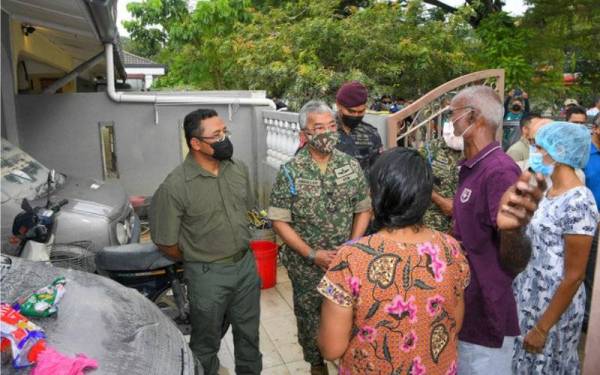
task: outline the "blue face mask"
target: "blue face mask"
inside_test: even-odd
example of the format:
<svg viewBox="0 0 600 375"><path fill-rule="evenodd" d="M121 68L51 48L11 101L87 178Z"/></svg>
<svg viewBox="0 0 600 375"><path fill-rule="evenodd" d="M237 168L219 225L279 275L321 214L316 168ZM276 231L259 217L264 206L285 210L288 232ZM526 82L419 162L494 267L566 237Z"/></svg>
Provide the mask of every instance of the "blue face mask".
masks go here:
<svg viewBox="0 0 600 375"><path fill-rule="evenodd" d="M529 156L529 167L536 173L540 173L544 176L550 176L553 172L554 168L554 164L548 165L544 164L543 160L544 156L543 154L539 152L537 148L531 145Z"/></svg>

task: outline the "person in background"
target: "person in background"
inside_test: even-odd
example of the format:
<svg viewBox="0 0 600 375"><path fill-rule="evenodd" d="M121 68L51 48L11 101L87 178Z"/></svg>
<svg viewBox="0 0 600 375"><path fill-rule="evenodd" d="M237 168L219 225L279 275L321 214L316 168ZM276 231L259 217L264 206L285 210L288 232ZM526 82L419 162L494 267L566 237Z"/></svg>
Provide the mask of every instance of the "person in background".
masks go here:
<svg viewBox="0 0 600 375"><path fill-rule="evenodd" d="M530 133L530 129L529 127L532 121L541 118L541 115L537 113L529 113L521 118L519 123L521 132L521 136L519 140L508 149L506 153L516 162L527 160L529 156L529 149L530 145L528 140Z"/></svg>
<svg viewBox="0 0 600 375"><path fill-rule="evenodd" d="M571 123L580 124L586 124L587 122L587 117L585 108L577 105L573 105L575 106L571 106L566 110L565 117L566 121Z"/></svg>
<svg viewBox="0 0 600 375"><path fill-rule="evenodd" d="M513 374L580 374L578 347L585 307L585 293L583 281L593 236L600 218L592 192L576 177L575 168L583 168L589 160L590 136L589 131L585 126L564 122L553 122L541 128L535 136L535 149L530 152L530 166L535 172L551 178L553 184L541 201L524 234L531 243L531 257L524 271L517 276L513 283L521 333L515 341L512 366Z"/></svg>
<svg viewBox="0 0 600 375"><path fill-rule="evenodd" d="M446 121L443 126L442 137L432 139L429 143L426 143L418 150L425 158L432 169L434 177L434 187L432 193L432 204L426 212L424 216L424 224L433 229L445 233L450 233L452 221L452 202L458 183L458 163L461 158L464 147L463 139L454 135L453 131L453 127L450 121Z"/></svg>
<svg viewBox="0 0 600 375"><path fill-rule="evenodd" d="M578 106L579 104L577 100L572 98L568 98L564 101L563 106L562 110L561 108L560 117L562 118L566 118L566 112L569 108L574 106Z"/></svg>
<svg viewBox="0 0 600 375"><path fill-rule="evenodd" d="M382 109L382 110L387 111L389 111L392 105L392 98L388 95L383 95L381 99Z"/></svg>
<svg viewBox="0 0 600 375"><path fill-rule="evenodd" d="M513 160L504 153L495 138L503 118L503 105L498 95L492 88L485 86L471 86L459 92L452 100L449 107L455 135L464 139L464 160L460 162L459 183L453 202L454 237L460 242L465 250L471 271L471 281L465 292L465 318L459 337L459 350L458 373L462 375L480 374L491 375L504 375L510 373L514 339L519 333L516 305L512 290L512 280L525 263L521 248L516 247L508 253L500 252L501 237L505 235L501 230L500 224L508 221L503 217L498 221L499 210L501 197L518 182L521 172ZM527 200L527 206L523 209L530 213L534 210L540 195L539 190L543 185L543 179L540 185L523 193ZM520 220L511 230L518 230L527 224L527 220ZM529 182L530 174L526 173L521 179Z"/></svg>
<svg viewBox="0 0 600 375"><path fill-rule="evenodd" d="M188 291L192 329L190 343L191 349L207 375L217 375L219 368L218 356L225 318L232 323L235 351L235 373L260 375L262 368L262 356L259 349L260 285L254 257L249 248L250 234L246 212L254 207L254 198L251 190L248 169L244 163L232 158L233 148L225 123L213 109L199 109L186 115L183 125L189 152L184 162L168 175L153 196L150 212L151 239L165 255L177 260L183 260Z"/></svg>
<svg viewBox="0 0 600 375"><path fill-rule="evenodd" d="M505 100L504 107L505 111L504 121L520 121L522 117L526 116L530 111L529 101L527 93L518 89L514 89L509 92Z"/></svg>
<svg viewBox="0 0 600 375"><path fill-rule="evenodd" d="M457 336L461 326L464 308L463 291L469 280L468 264L456 240L423 224L423 216L431 201L433 174L425 159L412 149L395 148L384 153L371 169L370 180L376 233L345 244L339 249L326 274L319 283L318 291L324 296L319 333L319 345L325 358L333 360L341 357L339 374L457 374Z"/></svg>
<svg viewBox="0 0 600 375"><path fill-rule="evenodd" d="M404 98L396 97L395 96L393 103L390 108L389 111L391 113L395 113L403 109L406 105L406 101Z"/></svg>
<svg viewBox="0 0 600 375"><path fill-rule="evenodd" d="M311 365L311 374L328 374L316 342L322 298L315 288L335 256L337 247L349 240L363 235L369 223L371 202L366 179L357 160L335 148L339 134L333 111L324 102L310 101L303 106L299 114L299 123L308 140L307 146L301 149L294 158L281 167L271 192L268 216L272 221L273 229L284 243L280 255L292 283L294 311L297 321L299 342L302 347L305 361Z"/></svg>
<svg viewBox="0 0 600 375"><path fill-rule="evenodd" d="M545 126L553 122L553 120L546 118L539 118L532 120L529 126L529 132L528 141L530 145L530 153L535 143L535 136L540 129ZM527 159L522 161L518 161L517 164L523 172L529 170L529 159ZM585 175L582 169L576 168L575 172L578 178L585 184L586 179ZM552 185L552 181L549 176L545 176L546 185L549 189ZM532 178L532 182L536 179Z"/></svg>
<svg viewBox="0 0 600 375"><path fill-rule="evenodd" d="M594 102L594 106L590 108L586 111L587 116L589 117L593 117L600 113L600 96L596 97L596 98Z"/></svg>
<svg viewBox="0 0 600 375"><path fill-rule="evenodd" d="M586 186L591 190L596 202L597 207L600 211L600 112L594 116L592 123L591 136L590 155L589 160L584 169ZM598 248L598 241L600 229L597 228L592 244L589 260L586 269L586 274L584 282L587 297L586 304L586 312L583 324L584 331L587 331L591 302L592 288L594 279L596 260Z"/></svg>
<svg viewBox="0 0 600 375"><path fill-rule="evenodd" d="M382 141L377 129L373 126L363 121L364 116L366 112L366 105L368 94L366 87L358 81L350 81L341 86L336 95L336 103L337 109L336 120L338 125L339 141L337 145L337 149L355 158L360 164L367 177L369 169L383 151Z"/></svg>

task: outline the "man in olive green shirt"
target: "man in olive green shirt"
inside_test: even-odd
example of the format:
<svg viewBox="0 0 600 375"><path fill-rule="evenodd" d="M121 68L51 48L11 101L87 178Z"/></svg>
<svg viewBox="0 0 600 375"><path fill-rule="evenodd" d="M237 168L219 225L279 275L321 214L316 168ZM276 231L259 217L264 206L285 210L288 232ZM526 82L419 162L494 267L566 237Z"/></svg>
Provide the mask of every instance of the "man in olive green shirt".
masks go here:
<svg viewBox="0 0 600 375"><path fill-rule="evenodd" d="M531 132L530 125L532 121L541 118L541 115L537 114L530 113L522 117L520 121L521 138L510 147L509 148L506 153L516 162L520 162L527 161L529 157L529 151L530 145L528 140Z"/></svg>
<svg viewBox="0 0 600 375"><path fill-rule="evenodd" d="M335 148L338 142L337 125L332 110L323 102L313 101L306 104L300 111L300 124L308 142L307 146L300 150L292 160L282 166L272 190L268 214L273 223L273 228L285 244L281 252L282 261L286 267L292 283L294 310L297 320L299 342L303 349L304 358L311 366L311 374L326 374L327 370L316 341L320 318L321 296L316 288L336 253L336 248L351 239L362 237L369 223L371 203L366 178L357 160Z"/></svg>
<svg viewBox="0 0 600 375"><path fill-rule="evenodd" d="M222 328L225 317L232 323L235 348L236 374L260 374L262 367L262 358L259 348L260 284L252 251L248 251L250 235L246 212L253 207L254 201L250 187L248 169L241 161L231 159L233 147L228 137L228 131L223 121L214 110L200 109L186 115L184 122L185 137L190 151L184 162L170 173L153 196L150 214L151 235L154 243L169 257L183 260L190 304L190 316L192 327L190 347L208 375L217 375L219 367L218 353L222 336Z"/></svg>

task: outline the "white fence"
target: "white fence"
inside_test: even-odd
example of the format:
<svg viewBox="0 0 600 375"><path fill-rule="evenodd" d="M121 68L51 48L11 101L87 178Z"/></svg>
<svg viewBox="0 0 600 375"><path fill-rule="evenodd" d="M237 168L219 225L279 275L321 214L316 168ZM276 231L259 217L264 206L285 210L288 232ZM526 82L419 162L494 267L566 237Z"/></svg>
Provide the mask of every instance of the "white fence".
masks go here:
<svg viewBox="0 0 600 375"><path fill-rule="evenodd" d="M266 156L266 164L274 169L278 170L280 165L290 160L295 154L300 144L300 130L299 117L298 113L269 111L262 111L263 124L266 129L266 143L267 147Z"/></svg>

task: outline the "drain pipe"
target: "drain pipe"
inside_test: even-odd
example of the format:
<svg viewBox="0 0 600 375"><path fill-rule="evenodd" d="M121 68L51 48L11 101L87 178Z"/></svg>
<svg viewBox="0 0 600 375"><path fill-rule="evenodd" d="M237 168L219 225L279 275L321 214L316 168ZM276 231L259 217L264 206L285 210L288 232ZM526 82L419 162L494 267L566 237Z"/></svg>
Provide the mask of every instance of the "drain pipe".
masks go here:
<svg viewBox="0 0 600 375"><path fill-rule="evenodd" d="M232 106L246 105L257 106L267 106L274 110L276 107L272 100L264 98L246 98L224 97L209 97L194 95L167 95L145 94L135 94L116 91L115 86L114 58L113 51L113 44L108 42L105 46L105 56L107 68L107 94L109 98L116 102L141 103L150 103L168 105L182 105L197 104L220 105L226 104Z"/></svg>

